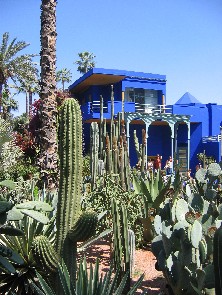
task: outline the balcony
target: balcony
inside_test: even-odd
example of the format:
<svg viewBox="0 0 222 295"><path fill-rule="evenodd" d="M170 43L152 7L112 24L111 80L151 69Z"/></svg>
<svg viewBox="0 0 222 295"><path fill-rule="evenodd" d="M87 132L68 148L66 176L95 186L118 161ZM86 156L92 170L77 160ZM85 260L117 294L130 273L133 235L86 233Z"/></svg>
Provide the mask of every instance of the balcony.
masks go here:
<svg viewBox="0 0 222 295"><path fill-rule="evenodd" d="M124 102L124 112L131 112L146 113L152 115L156 115L162 113L167 113L172 114L172 107L167 105L160 105L152 106L148 104L142 104L131 102ZM81 106L81 107L82 114L84 122L85 120L96 119L100 119L100 101L94 101L92 102L88 102ZM107 119L111 119L111 101L105 101L103 107L103 117ZM122 102L120 101L114 101L114 115L116 115L120 112L122 112Z"/></svg>

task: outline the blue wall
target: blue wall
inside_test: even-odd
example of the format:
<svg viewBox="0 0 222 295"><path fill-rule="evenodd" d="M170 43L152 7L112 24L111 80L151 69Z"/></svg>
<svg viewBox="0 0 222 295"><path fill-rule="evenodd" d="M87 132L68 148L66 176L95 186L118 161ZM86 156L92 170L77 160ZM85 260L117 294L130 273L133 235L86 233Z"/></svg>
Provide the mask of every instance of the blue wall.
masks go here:
<svg viewBox="0 0 222 295"><path fill-rule="evenodd" d="M190 122L202 122L202 136L208 136L209 134L209 116L208 109L205 105L199 104L195 104L191 105L174 105L172 106L172 110L173 114L184 115L191 115Z"/></svg>
<svg viewBox="0 0 222 295"><path fill-rule="evenodd" d="M217 106L219 105L215 104L210 103L206 105L209 111L209 123L210 121L209 129L209 136L214 135L212 136L220 134L220 126L222 126L222 106Z"/></svg>
<svg viewBox="0 0 222 295"><path fill-rule="evenodd" d="M169 126L169 125L158 126L154 125L150 125L148 130L147 151L148 159L150 155L151 156L155 156L158 154L162 156L162 168L164 168L165 164L166 161L171 154L171 130ZM132 166L136 165L138 160L137 158L134 140L134 130L136 130L136 132L140 145L142 142L142 129L145 129L145 124L130 124L130 162Z"/></svg>

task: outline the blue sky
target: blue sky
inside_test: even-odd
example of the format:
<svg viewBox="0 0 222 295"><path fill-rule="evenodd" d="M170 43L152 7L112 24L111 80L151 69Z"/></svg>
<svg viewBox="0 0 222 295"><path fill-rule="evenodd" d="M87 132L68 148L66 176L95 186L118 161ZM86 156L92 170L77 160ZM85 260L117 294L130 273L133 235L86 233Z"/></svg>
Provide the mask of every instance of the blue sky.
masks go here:
<svg viewBox="0 0 222 295"><path fill-rule="evenodd" d="M187 90L203 103L214 102L222 105L222 17L222 0L102 0L83 0L79 1L67 0L58 0L57 9L57 69L66 68L70 69L73 75L73 82L79 77L76 66L73 62L78 59L77 52L86 51L93 52L96 56L96 67L112 69L130 70L158 74L165 74L167 78L167 104L175 103ZM0 31L1 39L4 32L9 32L11 37L28 42L30 46L26 49L26 53L40 53L40 0L0 0ZM25 110L24 96L19 96L20 112Z"/></svg>

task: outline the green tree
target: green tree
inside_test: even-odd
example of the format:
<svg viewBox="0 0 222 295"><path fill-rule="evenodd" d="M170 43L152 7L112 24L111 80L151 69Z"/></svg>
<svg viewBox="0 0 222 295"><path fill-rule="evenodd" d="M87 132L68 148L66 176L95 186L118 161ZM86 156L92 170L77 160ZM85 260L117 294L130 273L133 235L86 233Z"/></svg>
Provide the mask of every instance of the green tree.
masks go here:
<svg viewBox="0 0 222 295"><path fill-rule="evenodd" d="M42 0L41 7L41 27L40 38L41 42L40 61L41 70L40 91L41 106L40 107L40 120L39 139L40 147L39 164L42 178L48 188L55 185L58 171L57 148L57 114L56 91L56 15L56 8L57 0Z"/></svg>
<svg viewBox="0 0 222 295"><path fill-rule="evenodd" d="M71 81L72 76L71 71L66 68L64 68L62 69L58 71L57 70L56 77L57 82L61 82L62 84L62 89L64 93L65 86L64 88L65 83L70 83Z"/></svg>
<svg viewBox="0 0 222 295"><path fill-rule="evenodd" d="M7 83L5 83L3 88L2 91L2 111L3 117L5 120L9 118L11 110L18 110L18 102L14 99L12 94L10 92Z"/></svg>
<svg viewBox="0 0 222 295"><path fill-rule="evenodd" d="M30 77L30 79L22 81L19 87L15 87L17 88L18 93L25 93L26 97L26 115L30 117L31 115L33 99L33 94L39 94L40 90L39 82L37 74L36 76Z"/></svg>
<svg viewBox="0 0 222 295"><path fill-rule="evenodd" d="M84 74L88 72L91 68L95 67L95 63L94 59L96 56L92 53L86 51L86 52L77 53L80 59L75 62L74 63L78 65L78 66L77 70L82 74Z"/></svg>
<svg viewBox="0 0 222 295"><path fill-rule="evenodd" d="M29 44L23 41L19 41L15 38L9 43L9 33L7 32L3 34L2 42L0 46L0 112L1 114L2 100L1 101L3 85L11 78L15 83L28 79L30 75L34 75L37 70L32 60L35 55L31 54L25 54L19 55L20 51L26 48Z"/></svg>

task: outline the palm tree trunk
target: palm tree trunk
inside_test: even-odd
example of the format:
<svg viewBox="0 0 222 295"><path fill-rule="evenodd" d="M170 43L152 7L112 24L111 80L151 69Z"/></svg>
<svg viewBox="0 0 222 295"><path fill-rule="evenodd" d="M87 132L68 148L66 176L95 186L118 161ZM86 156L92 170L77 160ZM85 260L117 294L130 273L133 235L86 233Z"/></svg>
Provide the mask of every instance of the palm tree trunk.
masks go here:
<svg viewBox="0 0 222 295"><path fill-rule="evenodd" d="M41 120L40 129L40 151L39 164L40 166L42 179L48 188L53 187L57 184L58 169L57 152L57 107L55 90L56 92L56 8L57 0L42 0L41 11L41 50L40 54L41 76L41 84L40 97L42 101L40 112L40 122Z"/></svg>
<svg viewBox="0 0 222 295"><path fill-rule="evenodd" d="M28 97L28 92L27 91L25 92L26 96L26 116L28 117L29 106Z"/></svg>
<svg viewBox="0 0 222 295"><path fill-rule="evenodd" d="M29 89L29 93L28 106L29 106L28 111L28 115L30 119L32 115L32 93L31 89Z"/></svg>

